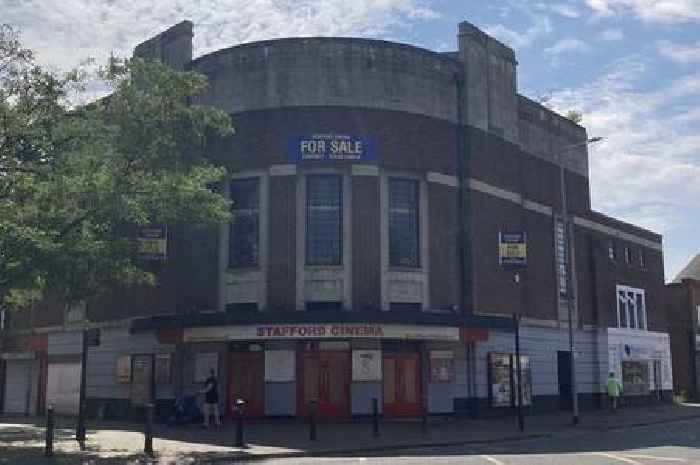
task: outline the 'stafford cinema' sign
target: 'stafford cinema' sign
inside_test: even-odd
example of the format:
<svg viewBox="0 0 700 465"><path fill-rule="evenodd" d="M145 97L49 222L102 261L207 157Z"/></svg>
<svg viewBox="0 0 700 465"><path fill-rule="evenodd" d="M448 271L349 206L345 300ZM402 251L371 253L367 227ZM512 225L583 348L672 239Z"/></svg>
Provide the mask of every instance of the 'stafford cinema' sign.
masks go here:
<svg viewBox="0 0 700 465"><path fill-rule="evenodd" d="M183 339L190 342L197 341L252 340L271 339L304 339L337 338L343 339L362 338L374 339L381 338L390 339L443 340L456 341L460 340L459 328L415 325L391 325L367 323L304 323L300 324L281 324L238 326L188 328L184 330Z"/></svg>
<svg viewBox="0 0 700 465"><path fill-rule="evenodd" d="M354 161L375 160L374 144L372 139L368 138L342 134L317 134L306 136L293 136L289 138L288 143L289 158L294 161Z"/></svg>

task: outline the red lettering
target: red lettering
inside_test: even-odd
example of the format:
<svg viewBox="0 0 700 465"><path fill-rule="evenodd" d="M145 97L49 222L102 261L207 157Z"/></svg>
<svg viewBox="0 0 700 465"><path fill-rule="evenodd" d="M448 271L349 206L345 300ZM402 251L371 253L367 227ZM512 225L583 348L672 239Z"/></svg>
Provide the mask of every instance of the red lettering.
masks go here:
<svg viewBox="0 0 700 465"><path fill-rule="evenodd" d="M325 336L326 332L326 327L324 326L320 326L319 329L319 336Z"/></svg>
<svg viewBox="0 0 700 465"><path fill-rule="evenodd" d="M331 327L331 335L335 336L339 336L342 328L338 326L335 325Z"/></svg>
<svg viewBox="0 0 700 465"><path fill-rule="evenodd" d="M300 327L298 332L300 336L304 337L307 336L309 329L308 327Z"/></svg>
<svg viewBox="0 0 700 465"><path fill-rule="evenodd" d="M263 327L258 327L256 333L258 337L262 337L264 336L264 332L265 328Z"/></svg>
<svg viewBox="0 0 700 465"><path fill-rule="evenodd" d="M281 331L279 327L274 327L272 335L278 337L282 335Z"/></svg>

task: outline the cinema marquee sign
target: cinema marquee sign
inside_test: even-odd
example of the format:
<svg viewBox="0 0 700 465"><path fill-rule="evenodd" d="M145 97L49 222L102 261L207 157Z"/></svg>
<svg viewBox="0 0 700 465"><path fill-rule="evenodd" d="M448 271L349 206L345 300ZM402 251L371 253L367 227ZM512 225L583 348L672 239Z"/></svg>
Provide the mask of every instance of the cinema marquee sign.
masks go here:
<svg viewBox="0 0 700 465"><path fill-rule="evenodd" d="M370 138L344 134L313 134L315 135L296 136L288 137L288 155L291 161L361 161L375 160L374 141Z"/></svg>
<svg viewBox="0 0 700 465"><path fill-rule="evenodd" d="M205 341L305 339L322 339L326 338L351 339L355 338L372 339L440 340L455 341L460 341L460 332L458 327L441 327L414 325L391 325L368 323L302 323L298 324L279 324L215 327L201 327L184 329L183 340L187 342Z"/></svg>

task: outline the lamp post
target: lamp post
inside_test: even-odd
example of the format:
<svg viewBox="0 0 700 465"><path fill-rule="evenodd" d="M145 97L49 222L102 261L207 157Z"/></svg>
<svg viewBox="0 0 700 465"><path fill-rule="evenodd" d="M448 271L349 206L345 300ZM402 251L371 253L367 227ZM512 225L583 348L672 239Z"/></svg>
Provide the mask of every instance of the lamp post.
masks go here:
<svg viewBox="0 0 700 465"><path fill-rule="evenodd" d="M566 293L568 317L569 344L571 376L571 388L573 419L572 420L574 425L578 424L579 420L578 397L578 392L576 380L574 335L573 326L574 300L573 283L576 281L572 278L576 270L573 266L573 229L570 223L568 216L567 196L566 191L564 165L564 156L570 149L589 145L603 140L603 137L592 137L583 142L563 147L559 153L560 188L562 220L564 224L565 238L565 254L564 252L566 271Z"/></svg>

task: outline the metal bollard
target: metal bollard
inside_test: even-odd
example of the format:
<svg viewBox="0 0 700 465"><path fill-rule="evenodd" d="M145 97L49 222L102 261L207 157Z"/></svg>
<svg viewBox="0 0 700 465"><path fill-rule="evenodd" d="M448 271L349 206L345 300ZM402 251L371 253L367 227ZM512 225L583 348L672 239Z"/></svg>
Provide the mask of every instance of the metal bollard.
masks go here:
<svg viewBox="0 0 700 465"><path fill-rule="evenodd" d="M152 458L154 456L153 443L153 429L154 407L155 407L153 403L148 403L146 407L146 420L145 424L144 445L144 453Z"/></svg>
<svg viewBox="0 0 700 465"><path fill-rule="evenodd" d="M422 411L421 418L421 431L423 435L427 435L428 433L428 418L426 408L424 407Z"/></svg>
<svg viewBox="0 0 700 465"><path fill-rule="evenodd" d="M46 430L45 447L45 457L53 457L54 429L54 404L49 404L47 408Z"/></svg>
<svg viewBox="0 0 700 465"><path fill-rule="evenodd" d="M310 441L317 441L316 415L317 417L317 401L312 400L309 405L309 429Z"/></svg>
<svg viewBox="0 0 700 465"><path fill-rule="evenodd" d="M245 447L244 436L244 427L245 405L246 403L244 399L240 398L235 400L235 408L237 416L236 419L236 441L235 443L236 447L243 448Z"/></svg>
<svg viewBox="0 0 700 465"><path fill-rule="evenodd" d="M379 429L379 414L378 401L377 397L372 399L373 419L373 436L376 437L380 436Z"/></svg>

